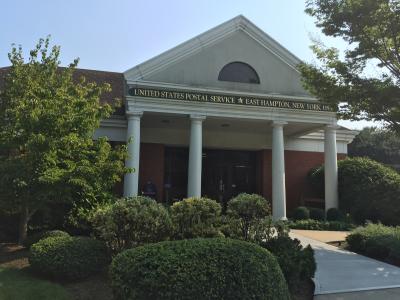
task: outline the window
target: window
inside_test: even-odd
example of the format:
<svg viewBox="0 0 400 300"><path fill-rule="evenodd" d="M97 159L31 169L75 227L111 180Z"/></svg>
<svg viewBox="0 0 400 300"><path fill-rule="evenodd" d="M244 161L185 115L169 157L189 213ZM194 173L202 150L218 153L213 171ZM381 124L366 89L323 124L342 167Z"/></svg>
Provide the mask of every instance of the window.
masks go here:
<svg viewBox="0 0 400 300"><path fill-rule="evenodd" d="M233 62L224 66L220 72L217 80L224 81L250 83L259 84L260 82L259 77L256 71L249 65L245 63L241 62Z"/></svg>

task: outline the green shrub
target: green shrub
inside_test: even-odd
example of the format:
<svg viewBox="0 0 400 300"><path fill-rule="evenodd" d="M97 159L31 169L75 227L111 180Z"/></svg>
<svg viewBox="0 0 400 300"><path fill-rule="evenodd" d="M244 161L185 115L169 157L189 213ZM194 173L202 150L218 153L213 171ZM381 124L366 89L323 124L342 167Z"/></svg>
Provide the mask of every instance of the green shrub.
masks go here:
<svg viewBox="0 0 400 300"><path fill-rule="evenodd" d="M391 247L391 243L393 242L393 237L390 235L380 235L382 236L377 236L366 239L365 244L365 254L368 256L373 257L377 259L383 260L387 258L389 256Z"/></svg>
<svg viewBox="0 0 400 300"><path fill-rule="evenodd" d="M125 251L114 258L110 268L111 282L116 300L139 299L272 299L277 300L290 298L287 286L279 266L274 256L264 249L254 244L242 241L223 238L214 238L212 239L196 239L173 241L169 241L146 245Z"/></svg>
<svg viewBox="0 0 400 300"><path fill-rule="evenodd" d="M112 252L117 253L125 249L135 247L142 244L156 242L168 239L172 231L172 223L168 211L160 204L151 198L138 196L137 197L121 199L111 205L104 206L96 211L91 218L95 234L98 238L104 240Z"/></svg>
<svg viewBox="0 0 400 300"><path fill-rule="evenodd" d="M100 271L106 267L110 263L110 258L107 247L103 242L86 237L57 236L59 237L49 237L38 242L32 245L30 252L29 262L34 272L45 275L46 277L70 280L77 280L87 277Z"/></svg>
<svg viewBox="0 0 400 300"><path fill-rule="evenodd" d="M296 220L305 220L310 218L310 213L308 208L303 206L299 206L301 207L297 207L293 212L293 219Z"/></svg>
<svg viewBox="0 0 400 300"><path fill-rule="evenodd" d="M367 250L367 241L370 241L369 243L370 247L375 247L374 243L371 240L379 238L383 236L387 236L394 235L396 229L392 227L385 226L381 224L368 224L364 227L359 227L352 231L350 235L347 236L346 241L347 241L349 250L359 253L366 254ZM373 251L372 249L368 251Z"/></svg>
<svg viewBox="0 0 400 300"><path fill-rule="evenodd" d="M354 229L354 225L350 223L337 221L321 221L309 219L307 220L301 220L289 222L288 225L291 229L317 230L336 231L348 231Z"/></svg>
<svg viewBox="0 0 400 300"><path fill-rule="evenodd" d="M309 208L309 213L310 219L321 221L325 220L325 213L323 209L317 208Z"/></svg>
<svg viewBox="0 0 400 300"><path fill-rule="evenodd" d="M29 249L32 245L36 243L40 240L48 237L65 236L70 236L68 233L60 230L51 230L53 231L48 231L38 232L31 235L27 237L23 244L25 247Z"/></svg>
<svg viewBox="0 0 400 300"><path fill-rule="evenodd" d="M299 240L285 236L281 236L260 244L265 248L275 255L281 268L289 287L292 291L299 288L301 282L306 279L311 279L314 275L316 267L313 250L309 246L303 250Z"/></svg>
<svg viewBox="0 0 400 300"><path fill-rule="evenodd" d="M233 233L238 233L237 237L246 240L251 240L263 235L262 231L267 228L270 223L269 217L271 213L270 205L266 199L259 195L242 193L229 201L227 208L227 214Z"/></svg>
<svg viewBox="0 0 400 300"><path fill-rule="evenodd" d="M343 214L339 209L335 208L329 208L327 212L327 220L330 221L342 221L344 219L344 215Z"/></svg>
<svg viewBox="0 0 400 300"><path fill-rule="evenodd" d="M390 227L379 224L369 224L366 226L355 229L347 238L348 246L349 250L363 254L376 259L382 260L395 265L400 266L400 227Z"/></svg>
<svg viewBox="0 0 400 300"><path fill-rule="evenodd" d="M220 220L221 208L220 204L213 200L206 198L190 198L177 202L176 202L171 206L170 211L171 218L173 222L175 234L175 238L180 239L203 237L216 237L220 234L218 228Z"/></svg>
<svg viewBox="0 0 400 300"><path fill-rule="evenodd" d="M400 174L394 170L370 159L364 158L346 158L348 159L338 161L339 202L339 209L344 212L350 214L357 223L362 224L367 220L375 222L379 221L388 225L396 225L400 224ZM324 171L324 167L313 170L309 173L309 178L314 190L319 190L323 189Z"/></svg>

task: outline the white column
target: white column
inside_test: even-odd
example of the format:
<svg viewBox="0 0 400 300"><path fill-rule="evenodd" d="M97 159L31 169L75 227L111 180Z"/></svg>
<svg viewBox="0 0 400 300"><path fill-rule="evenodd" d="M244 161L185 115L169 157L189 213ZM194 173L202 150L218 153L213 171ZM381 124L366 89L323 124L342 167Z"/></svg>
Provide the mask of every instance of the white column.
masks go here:
<svg viewBox="0 0 400 300"><path fill-rule="evenodd" d="M128 125L127 130L128 156L125 162L125 166L128 168L132 168L132 173L125 173L124 184L124 197L130 197L138 195L139 167L140 151L140 120L143 112L127 112Z"/></svg>
<svg viewBox="0 0 400 300"><path fill-rule="evenodd" d="M337 156L336 133L336 126L326 126L325 129L324 149L325 171L325 208L326 212L329 208L338 208L338 177Z"/></svg>
<svg viewBox="0 0 400 300"><path fill-rule="evenodd" d="M201 188L202 166L202 123L206 116L196 115L190 115L191 123L190 137L189 154L188 179L188 189L187 193L188 197L201 197Z"/></svg>
<svg viewBox="0 0 400 300"><path fill-rule="evenodd" d="M284 143L283 126L287 124L287 122L279 121L274 121L272 127L273 125L272 136L272 200L273 220L286 220L286 201L285 178L285 173L284 150Z"/></svg>

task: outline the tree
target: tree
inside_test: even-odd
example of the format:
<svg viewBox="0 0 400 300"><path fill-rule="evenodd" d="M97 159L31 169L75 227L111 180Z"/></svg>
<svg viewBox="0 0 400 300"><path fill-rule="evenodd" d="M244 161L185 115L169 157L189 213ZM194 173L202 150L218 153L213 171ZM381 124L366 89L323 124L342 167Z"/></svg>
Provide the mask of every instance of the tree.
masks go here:
<svg viewBox="0 0 400 300"><path fill-rule="evenodd" d="M305 88L323 102L330 104L338 112L338 116L345 119L362 120L360 119L383 121L388 128L400 134L400 0L307 0L306 12L316 18L316 24L326 36L340 37L350 45L341 59L339 49L333 48L328 48L316 42L312 47L321 65L302 64L299 66Z"/></svg>
<svg viewBox="0 0 400 300"><path fill-rule="evenodd" d="M19 228L19 243L26 239L28 222L34 213L40 208L51 202L63 201L72 203L75 208L89 209L97 204L114 199L113 186L119 181L126 170L123 163L126 153L125 147L113 149L105 138L92 140L94 130L100 126L100 120L109 117L114 108L107 104L100 104L99 98L102 93L110 90L110 84L97 85L82 78L74 80L73 75L78 63L78 58L66 68L61 68L59 58L61 48L57 46L49 47L49 37L41 40L30 53L29 61L25 62L21 47L13 47L9 55L11 65L4 79L5 83L0 93L0 208L20 215Z"/></svg>
<svg viewBox="0 0 400 300"><path fill-rule="evenodd" d="M400 137L391 131L370 127L366 127L359 133L348 147L348 155L351 157L368 157L379 162L396 167L400 167Z"/></svg>

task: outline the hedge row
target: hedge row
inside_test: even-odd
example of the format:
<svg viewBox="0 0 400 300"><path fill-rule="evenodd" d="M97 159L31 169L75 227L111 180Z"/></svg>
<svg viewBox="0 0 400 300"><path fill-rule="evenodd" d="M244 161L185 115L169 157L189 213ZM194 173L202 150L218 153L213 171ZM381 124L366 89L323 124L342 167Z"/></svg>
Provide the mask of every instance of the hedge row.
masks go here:
<svg viewBox="0 0 400 300"><path fill-rule="evenodd" d="M362 254L400 266L400 227L391 227L380 224L368 224L368 226L356 228L346 239L349 250Z"/></svg>
<svg viewBox="0 0 400 300"><path fill-rule="evenodd" d="M288 226L292 229L314 230L336 231L348 231L354 229L355 227L353 224L345 222L339 221L321 221L309 219L305 220L290 221L288 222Z"/></svg>

